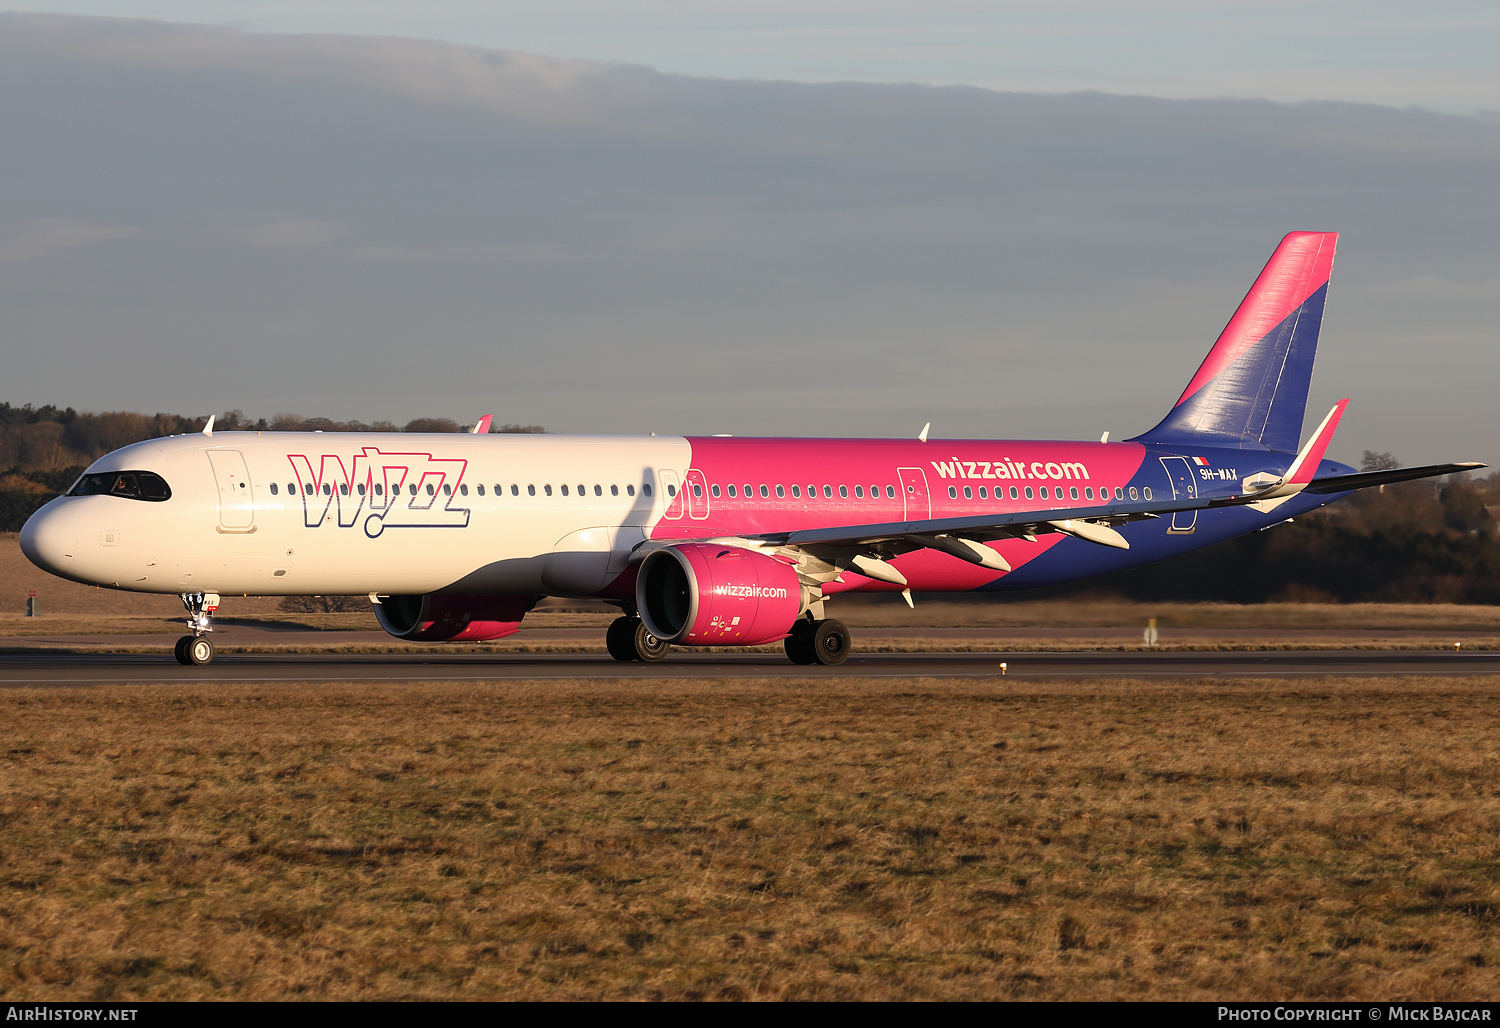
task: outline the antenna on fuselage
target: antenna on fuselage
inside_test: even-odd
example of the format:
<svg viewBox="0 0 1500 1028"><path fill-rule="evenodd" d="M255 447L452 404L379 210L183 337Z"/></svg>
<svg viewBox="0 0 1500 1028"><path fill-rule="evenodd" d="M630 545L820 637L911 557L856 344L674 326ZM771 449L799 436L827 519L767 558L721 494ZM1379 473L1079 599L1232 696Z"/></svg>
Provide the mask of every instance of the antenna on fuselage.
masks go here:
<svg viewBox="0 0 1500 1028"><path fill-rule="evenodd" d="M926 442L928 438L928 434L931 427L931 422L925 424L918 436L919 441Z"/></svg>
<svg viewBox="0 0 1500 1028"><path fill-rule="evenodd" d="M214 415L210 415L202 431L203 435L211 437L213 434L213 428L216 418Z"/></svg>

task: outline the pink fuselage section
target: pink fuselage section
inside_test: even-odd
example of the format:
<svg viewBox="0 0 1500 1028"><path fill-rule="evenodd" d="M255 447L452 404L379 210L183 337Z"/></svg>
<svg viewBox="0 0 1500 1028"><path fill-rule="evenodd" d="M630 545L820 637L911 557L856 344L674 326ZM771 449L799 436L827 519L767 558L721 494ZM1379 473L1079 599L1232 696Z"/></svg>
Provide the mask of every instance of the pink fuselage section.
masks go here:
<svg viewBox="0 0 1500 1028"><path fill-rule="evenodd" d="M704 538L784 532L1081 506L1099 502L1115 487L1125 488L1141 468L1146 451L1140 444L978 440L921 442L904 440L739 439L693 437L691 467L651 536L658 539ZM899 557L895 563L915 590L972 590L998 579L999 573L932 550L922 550ZM1062 535L1041 536L1036 543L1009 539L993 545L1014 570L1037 558L1062 539ZM825 589L828 594L851 589L894 589L898 587L850 575Z"/></svg>

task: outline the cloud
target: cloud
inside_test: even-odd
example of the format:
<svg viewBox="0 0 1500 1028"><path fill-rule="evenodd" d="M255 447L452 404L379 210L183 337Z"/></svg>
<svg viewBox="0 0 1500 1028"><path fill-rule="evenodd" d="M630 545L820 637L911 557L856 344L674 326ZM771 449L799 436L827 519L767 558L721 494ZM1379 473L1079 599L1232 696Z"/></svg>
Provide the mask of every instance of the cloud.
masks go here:
<svg viewBox="0 0 1500 1028"><path fill-rule="evenodd" d="M252 227L244 231L243 236L252 245L262 249L275 251L325 249L341 235L341 226L324 222L290 220L264 223Z"/></svg>
<svg viewBox="0 0 1500 1028"><path fill-rule="evenodd" d="M55 220L34 222L9 231L0 230L0 261L36 260L57 257L78 249L120 239L132 234L132 230L125 227L76 221Z"/></svg>

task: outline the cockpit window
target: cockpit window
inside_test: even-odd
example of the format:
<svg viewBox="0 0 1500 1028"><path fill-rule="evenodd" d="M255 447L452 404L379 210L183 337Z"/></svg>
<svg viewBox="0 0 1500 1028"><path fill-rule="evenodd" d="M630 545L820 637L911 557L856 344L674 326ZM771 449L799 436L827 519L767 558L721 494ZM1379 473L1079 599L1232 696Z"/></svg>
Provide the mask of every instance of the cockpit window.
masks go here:
<svg viewBox="0 0 1500 1028"><path fill-rule="evenodd" d="M171 491L165 480L155 473L144 471L125 471L87 474L80 477L68 494L72 496L95 495L110 495L153 502L160 502L170 499Z"/></svg>

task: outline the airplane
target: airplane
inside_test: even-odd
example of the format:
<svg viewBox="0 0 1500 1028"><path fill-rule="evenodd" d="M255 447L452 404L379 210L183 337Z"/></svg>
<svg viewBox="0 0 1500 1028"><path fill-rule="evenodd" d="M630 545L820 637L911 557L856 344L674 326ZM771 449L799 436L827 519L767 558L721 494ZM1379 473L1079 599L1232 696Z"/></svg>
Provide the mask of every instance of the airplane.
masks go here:
<svg viewBox="0 0 1500 1028"><path fill-rule="evenodd" d="M606 632L607 651L618 661L660 661L672 647L782 645L794 663L839 665L851 652L851 632L825 606L843 592L980 591L1005 592L1064 583L1132 568L1276 525L1364 488L1484 467L1471 461L1364 473L1324 457L1349 400L1341 400L1298 447L1338 233L1302 231L1286 235L1175 404L1158 426L1126 441L943 440L885 439L489 435L487 417L469 434L219 432L212 429L137 443L104 456L26 522L19 540L28 559L53 575L106 588L180 595L188 614L175 657L188 666L212 661L211 618L226 595L368 595L382 629L400 640L465 642L510 636L542 595L604 600L622 611Z"/></svg>

